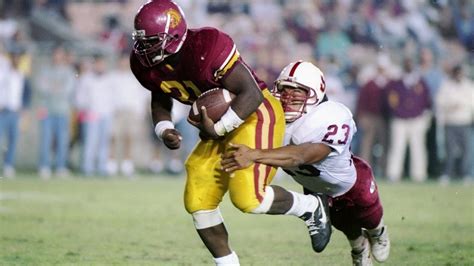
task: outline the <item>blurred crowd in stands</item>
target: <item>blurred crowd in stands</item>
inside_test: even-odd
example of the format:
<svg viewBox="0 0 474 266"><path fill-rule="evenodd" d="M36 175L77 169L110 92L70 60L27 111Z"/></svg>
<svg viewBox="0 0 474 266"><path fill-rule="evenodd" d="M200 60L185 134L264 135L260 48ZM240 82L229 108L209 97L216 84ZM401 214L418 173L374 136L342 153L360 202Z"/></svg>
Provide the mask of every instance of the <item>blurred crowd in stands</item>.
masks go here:
<svg viewBox="0 0 474 266"><path fill-rule="evenodd" d="M467 0L262 0L254 1L176 0L184 9L189 27L196 28L206 26L217 27L232 37L244 59L271 88L282 67L297 59L311 60L325 72L328 98L346 104L354 115L359 128L351 150L372 163L376 177L396 182L407 176L419 183L430 177L446 185L455 177L470 183L474 173L474 2ZM149 110L149 93L138 84L129 70L128 57L132 45L131 34L135 12L144 1L132 0L110 1L67 1L63 0L5 1L0 7L0 157L4 176L12 178L19 163L15 162L17 146L21 147L26 157L34 154L34 167L42 178L47 179L54 175L65 177L72 171L88 176L97 175L106 176L120 174L131 177L137 168L158 173L165 171L178 174L183 170L182 162L197 139L196 129L186 123L188 107L179 105L173 117L184 135L185 145L175 153L163 148L153 134ZM67 27L68 34L53 34L50 41L42 39L50 27L43 27L44 33L38 34L40 20L30 19L36 14L53 14L57 22ZM92 46L88 42L99 42L101 49L79 49Z"/></svg>

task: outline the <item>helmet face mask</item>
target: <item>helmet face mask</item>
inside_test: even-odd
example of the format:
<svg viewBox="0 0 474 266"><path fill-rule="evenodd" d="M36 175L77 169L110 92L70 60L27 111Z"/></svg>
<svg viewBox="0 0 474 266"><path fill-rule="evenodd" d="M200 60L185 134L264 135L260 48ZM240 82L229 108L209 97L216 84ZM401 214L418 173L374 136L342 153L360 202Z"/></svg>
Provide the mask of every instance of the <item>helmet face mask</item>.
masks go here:
<svg viewBox="0 0 474 266"><path fill-rule="evenodd" d="M309 107L318 105L324 97L325 93L325 83L323 73L315 66L308 62L298 61L289 64L284 68L275 82L272 92L274 96L280 100L285 114L285 119L287 123L291 123L302 117L307 112Z"/></svg>
<svg viewBox="0 0 474 266"><path fill-rule="evenodd" d="M313 89L295 83L291 84L287 82L277 82L273 91L273 95L280 100L285 114L285 119L287 123L294 122L307 112L307 105L315 105L318 101L316 94Z"/></svg>
<svg viewBox="0 0 474 266"><path fill-rule="evenodd" d="M149 67L159 64L167 57L179 51L186 38L187 32L187 26L184 15L180 7L171 0L163 0L161 1L151 1L142 6L135 17L135 29L132 35L134 42L134 52L142 64Z"/></svg>
<svg viewBox="0 0 474 266"><path fill-rule="evenodd" d="M167 56L172 55L166 52L166 48L171 44L175 37L165 33L161 33L155 36L147 37L137 37L134 32L133 36L134 44L134 51L139 57L141 63L145 65L152 66L159 63L164 60Z"/></svg>

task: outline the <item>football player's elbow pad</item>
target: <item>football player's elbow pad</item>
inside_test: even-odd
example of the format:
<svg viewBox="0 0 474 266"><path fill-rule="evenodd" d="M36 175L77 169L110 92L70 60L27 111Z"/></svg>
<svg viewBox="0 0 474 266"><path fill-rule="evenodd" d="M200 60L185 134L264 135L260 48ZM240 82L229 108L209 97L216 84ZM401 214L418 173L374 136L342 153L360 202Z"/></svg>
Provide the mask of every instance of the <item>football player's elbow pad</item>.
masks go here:
<svg viewBox="0 0 474 266"><path fill-rule="evenodd" d="M217 209L209 210L202 210L192 213L193 221L196 229L203 229L212 227L220 224L224 222L223 218L219 209L220 208L215 208Z"/></svg>
<svg viewBox="0 0 474 266"><path fill-rule="evenodd" d="M263 214L267 213L270 209L274 200L274 192L272 187L270 186L266 186L265 189L265 195L262 201L259 206L258 206L250 212L252 213L255 214Z"/></svg>

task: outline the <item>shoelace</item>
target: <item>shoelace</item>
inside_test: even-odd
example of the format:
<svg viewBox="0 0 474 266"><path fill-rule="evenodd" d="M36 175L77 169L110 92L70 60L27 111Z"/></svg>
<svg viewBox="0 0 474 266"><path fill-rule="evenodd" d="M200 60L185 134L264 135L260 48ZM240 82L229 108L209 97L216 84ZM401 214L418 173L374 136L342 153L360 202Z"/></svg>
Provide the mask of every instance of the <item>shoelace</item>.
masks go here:
<svg viewBox="0 0 474 266"><path fill-rule="evenodd" d="M312 218L309 219L305 221L305 222L307 226L310 233L310 235L318 234L318 233L320 229L320 227L316 225L315 220Z"/></svg>

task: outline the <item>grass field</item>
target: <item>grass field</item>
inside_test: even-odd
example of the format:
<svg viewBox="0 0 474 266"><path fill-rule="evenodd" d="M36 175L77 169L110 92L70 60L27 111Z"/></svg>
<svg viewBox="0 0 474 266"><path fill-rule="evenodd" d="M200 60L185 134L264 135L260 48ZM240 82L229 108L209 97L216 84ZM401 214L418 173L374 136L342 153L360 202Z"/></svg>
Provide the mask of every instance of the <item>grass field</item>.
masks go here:
<svg viewBox="0 0 474 266"><path fill-rule="evenodd" d="M109 180L80 178L65 180L42 181L33 176L24 175L12 180L0 179L0 265L213 265L211 257L199 239L193 227L191 217L184 210L182 200L182 190L185 180L181 178L143 176L133 181L115 178ZM440 187L437 183L417 184L408 183L392 184L382 182L379 185L392 244L391 256L385 265L474 265L474 188L455 184L448 187ZM238 252L242 265L351 265L348 245L341 232L335 231L330 244L321 255L312 252L304 223L293 217L242 214L231 205L227 196L221 206L229 232L232 247ZM276 182L299 191L299 186L287 180Z"/></svg>

